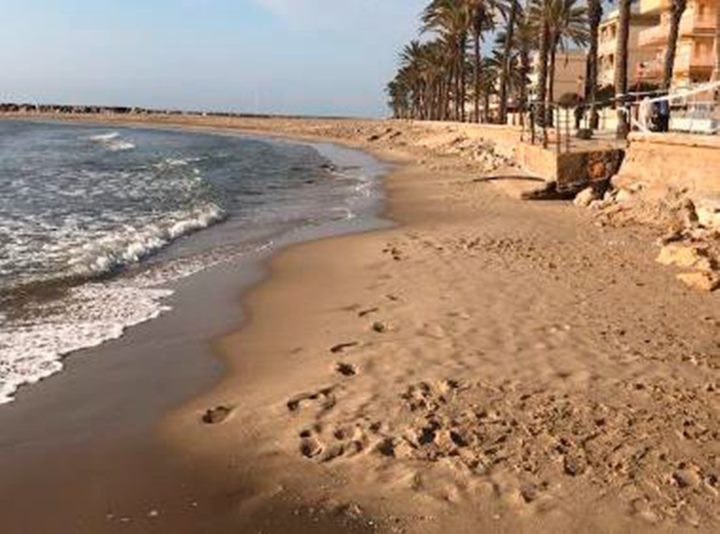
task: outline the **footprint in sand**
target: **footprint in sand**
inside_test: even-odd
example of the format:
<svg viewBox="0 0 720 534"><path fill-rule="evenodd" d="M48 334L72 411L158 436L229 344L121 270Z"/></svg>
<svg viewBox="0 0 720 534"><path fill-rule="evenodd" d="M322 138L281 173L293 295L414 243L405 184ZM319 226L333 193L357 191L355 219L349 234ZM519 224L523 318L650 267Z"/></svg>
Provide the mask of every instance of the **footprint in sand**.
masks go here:
<svg viewBox="0 0 720 534"><path fill-rule="evenodd" d="M313 393L303 393L296 396L287 401L286 405L288 410L291 412L296 412L301 409L304 404L309 403L318 403L323 411L327 411L333 408L337 402L333 392L334 387L327 387Z"/></svg>
<svg viewBox="0 0 720 534"><path fill-rule="evenodd" d="M358 374L358 371L357 367L351 364L342 362L338 362L335 366L335 371L343 376L348 377L354 376Z"/></svg>
<svg viewBox="0 0 720 534"><path fill-rule="evenodd" d="M204 424L211 425L215 425L220 424L227 420L233 411L233 407L223 406L222 405L207 410L203 415L201 419Z"/></svg>
<svg viewBox="0 0 720 534"><path fill-rule="evenodd" d="M376 313L380 311L378 307L368 308L370 309L361 310L357 315L361 318L365 317L372 314Z"/></svg>
<svg viewBox="0 0 720 534"><path fill-rule="evenodd" d="M301 431L299 435L300 439L299 451L306 458L325 463L341 458L350 458L366 450L369 445L369 439L365 430L357 424L356 426L338 427L326 430L319 426Z"/></svg>
<svg viewBox="0 0 720 534"><path fill-rule="evenodd" d="M330 352L334 354L342 353L348 349L358 346L360 344L357 342L345 342L347 343L342 343L335 345L331 347Z"/></svg>

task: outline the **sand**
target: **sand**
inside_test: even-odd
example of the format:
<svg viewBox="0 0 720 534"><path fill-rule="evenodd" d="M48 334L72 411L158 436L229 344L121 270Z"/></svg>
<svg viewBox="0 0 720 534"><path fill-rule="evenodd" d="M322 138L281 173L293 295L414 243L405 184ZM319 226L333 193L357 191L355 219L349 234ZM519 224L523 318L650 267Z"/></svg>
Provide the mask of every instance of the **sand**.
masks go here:
<svg viewBox="0 0 720 534"><path fill-rule="evenodd" d="M213 342L227 370L219 384L166 417L159 431L168 453L189 462L223 487L224 506L213 509L218 524L189 532L225 532L218 525L234 525L237 532L287 532L295 530L286 513L297 518L298 531L341 532L348 528L385 532L573 532L716 531L720 526L720 443L718 353L718 295L695 293L675 283L674 272L655 263L654 230L630 225L620 228L597 226L589 213L560 202L523 203L513 197L527 182L476 182L485 173L518 173L471 143L458 151L457 131L392 122L255 120L234 122L233 127L285 135L328 139L367 149L397 165L386 178L387 216L398 224L395 228L301 244L285 250L272 259L270 276L242 299L247 318L242 328ZM216 127L230 126L204 119L192 124Z"/></svg>

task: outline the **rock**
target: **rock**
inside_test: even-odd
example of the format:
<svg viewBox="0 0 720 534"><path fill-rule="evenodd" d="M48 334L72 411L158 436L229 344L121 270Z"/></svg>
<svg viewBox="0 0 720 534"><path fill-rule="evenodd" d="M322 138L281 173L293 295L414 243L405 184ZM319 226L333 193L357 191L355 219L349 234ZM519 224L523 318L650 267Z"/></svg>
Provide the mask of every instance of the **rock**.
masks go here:
<svg viewBox="0 0 720 534"><path fill-rule="evenodd" d="M696 210L699 224L705 228L710 229L720 229L720 209L711 207L701 207Z"/></svg>
<svg viewBox="0 0 720 534"><path fill-rule="evenodd" d="M720 288L720 276L718 273L710 272L696 272L692 273L683 273L678 275L677 278L690 288L697 291L704 292L711 292Z"/></svg>
<svg viewBox="0 0 720 534"><path fill-rule="evenodd" d="M696 212L695 204L689 198L685 198L680 207L679 214L683 223L686 228L690 228L698 223L698 216Z"/></svg>
<svg viewBox="0 0 720 534"><path fill-rule="evenodd" d="M689 246L678 243L669 243L662 248L659 255L656 260L658 263L669 266L675 266L683 268L693 268L705 271L711 271L714 266L712 260L708 258L704 250L695 246Z"/></svg>
<svg viewBox="0 0 720 534"><path fill-rule="evenodd" d="M663 247L671 243L677 242L683 240L683 229L674 228L669 230L666 234L659 238L657 242L659 246Z"/></svg>
<svg viewBox="0 0 720 534"><path fill-rule="evenodd" d="M569 454L564 457L564 470L565 474L575 477L584 474L587 468L587 463L586 459L582 456L578 454Z"/></svg>
<svg viewBox="0 0 720 534"><path fill-rule="evenodd" d="M631 202L634 198L635 195L630 191L626 189L619 189L615 196L615 201L622 204Z"/></svg>
<svg viewBox="0 0 720 534"><path fill-rule="evenodd" d="M387 332L388 328L384 323L380 322L375 322L372 327L373 331L377 333L383 333Z"/></svg>
<svg viewBox="0 0 720 534"><path fill-rule="evenodd" d="M592 187L588 187L577 194L573 202L574 205L580 207L588 207L593 201L598 199L597 193L595 191Z"/></svg>

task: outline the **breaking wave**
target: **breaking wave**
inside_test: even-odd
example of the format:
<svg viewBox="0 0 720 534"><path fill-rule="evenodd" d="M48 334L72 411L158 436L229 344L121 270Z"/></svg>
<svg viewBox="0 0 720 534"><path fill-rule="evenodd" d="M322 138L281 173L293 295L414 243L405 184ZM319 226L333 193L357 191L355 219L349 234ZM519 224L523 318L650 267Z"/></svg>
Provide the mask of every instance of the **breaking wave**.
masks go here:
<svg viewBox="0 0 720 534"><path fill-rule="evenodd" d="M187 213L183 213L168 217L163 221L140 228L126 226L121 230L86 244L71 254L70 273L75 276L84 276L108 273L128 265L136 263L167 246L177 239L208 227L223 220L227 214L216 204L209 204Z"/></svg>
<svg viewBox="0 0 720 534"><path fill-rule="evenodd" d="M109 132L111 133L100 134L89 137L89 140L93 142L101 145L110 151L116 152L130 150L136 148L136 145L130 141L122 139L120 132Z"/></svg>

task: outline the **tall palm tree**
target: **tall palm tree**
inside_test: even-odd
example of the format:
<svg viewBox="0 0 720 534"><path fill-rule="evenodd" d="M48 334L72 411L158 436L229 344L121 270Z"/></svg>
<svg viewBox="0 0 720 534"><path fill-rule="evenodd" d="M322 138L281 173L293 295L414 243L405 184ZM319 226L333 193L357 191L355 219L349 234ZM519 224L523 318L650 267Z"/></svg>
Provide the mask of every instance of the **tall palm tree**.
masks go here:
<svg viewBox="0 0 720 534"><path fill-rule="evenodd" d="M712 78L715 81L720 81L720 5L716 4L715 9L716 16L715 29L715 63ZM716 91L719 98L720 98L720 91Z"/></svg>
<svg viewBox="0 0 720 534"><path fill-rule="evenodd" d="M715 10L716 14L715 31L715 64L712 79L715 81L720 81L720 5L716 5ZM720 96L720 91L716 91L719 98Z"/></svg>
<svg viewBox="0 0 720 534"><path fill-rule="evenodd" d="M555 100L554 87L555 83L556 61L557 51L566 51L570 45L581 47L587 44L589 36L587 10L584 5L579 5L582 0L550 0L550 8L547 13L549 17L550 35L550 54L548 99L552 104Z"/></svg>
<svg viewBox="0 0 720 534"><path fill-rule="evenodd" d="M536 116L536 122L539 124L546 124L548 119L546 103L548 80L548 58L550 46L550 29L548 12L550 7L551 0L538 0L540 11L536 19L539 23L539 40L540 44L538 58L538 76Z"/></svg>
<svg viewBox="0 0 720 534"><path fill-rule="evenodd" d="M674 67L675 62L680 23L683 15L687 7L687 0L672 0L671 5L670 24L668 42L665 56L662 88L666 90L670 89L672 83Z"/></svg>
<svg viewBox="0 0 720 534"><path fill-rule="evenodd" d="M455 119L465 121L466 67L465 69L468 34L471 23L470 18L470 12L461 0L432 0L422 13L423 32L435 31L448 43L448 51L451 68L449 77L454 86Z"/></svg>
<svg viewBox="0 0 720 534"><path fill-rule="evenodd" d="M503 46L503 50L502 63L500 77L499 108L499 123L504 125L507 121L507 95L509 80L509 74L514 42L514 35L516 22L520 6L518 0L510 0Z"/></svg>
<svg viewBox="0 0 720 534"><path fill-rule="evenodd" d="M528 94L529 76L531 69L530 53L537 48L537 28L530 16L530 12L527 5L518 19L515 33L518 49L520 67L521 83L519 87L519 102L521 122L524 126L525 117L524 114L528 109Z"/></svg>
<svg viewBox="0 0 720 534"><path fill-rule="evenodd" d="M588 0L589 47L588 51L585 86L585 98L586 102L594 103L597 98L598 70L598 54L599 28L603 14L602 0ZM598 118L596 113L591 112L590 121L590 128L595 129L598 125Z"/></svg>
<svg viewBox="0 0 720 534"><path fill-rule="evenodd" d="M482 82L482 73L483 61L481 44L484 32L495 29L495 20L499 14L505 14L509 13L511 4L517 2L517 0L459 0L464 3L469 12L473 45L473 61L474 107L475 121L480 122L480 85Z"/></svg>
<svg viewBox="0 0 720 534"><path fill-rule="evenodd" d="M627 97L628 85L628 54L629 32L631 17L631 0L618 0L619 8L619 14L616 55L615 82L616 103L618 116L617 137L625 139L629 131L628 117L626 116L624 106Z"/></svg>

